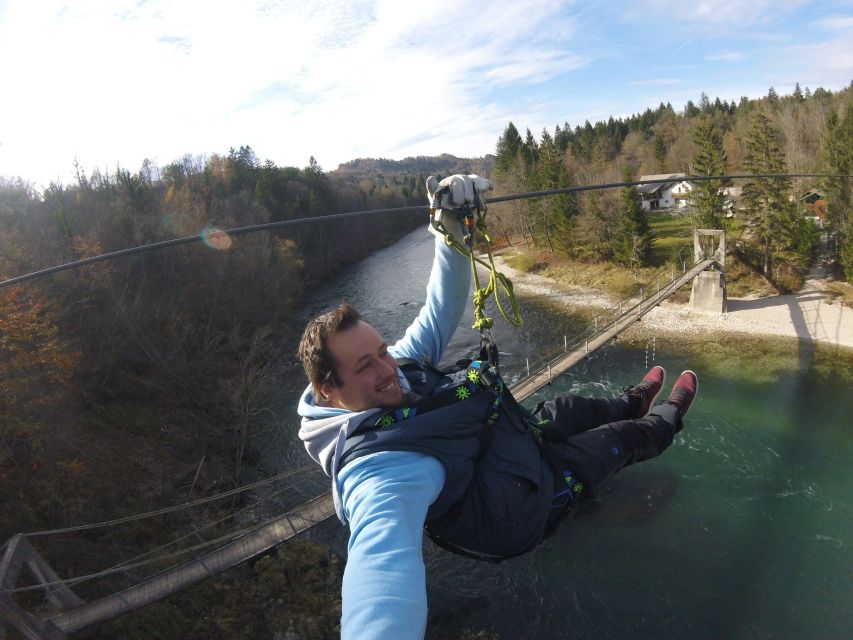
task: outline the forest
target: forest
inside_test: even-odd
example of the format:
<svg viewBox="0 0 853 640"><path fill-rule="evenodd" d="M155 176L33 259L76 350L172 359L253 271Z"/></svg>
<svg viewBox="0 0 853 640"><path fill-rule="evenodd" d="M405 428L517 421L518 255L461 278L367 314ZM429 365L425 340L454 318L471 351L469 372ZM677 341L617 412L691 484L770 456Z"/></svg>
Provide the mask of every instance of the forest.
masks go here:
<svg viewBox="0 0 853 640"><path fill-rule="evenodd" d="M275 166L244 146L209 156L187 155L161 168L146 159L138 171L88 172L77 166L75 181L38 190L20 178L0 178L0 280L76 260L182 236L199 236L203 241L89 265L0 289L0 543L16 533L109 519L231 489L254 478L253 432L274 418L271 399L283 370L296 367L295 344L308 313L305 298L316 283L427 221L417 214L379 214L346 221L322 220L328 214L426 204L425 177L474 172L492 178L498 194L634 179L646 174L805 173L853 174L853 91L803 90L729 103L703 95L680 110L667 103L630 117L543 130L537 138L509 122L491 154L478 158L357 159L325 172L313 157L304 168ZM799 195L816 190L822 193L839 276L853 282L853 181L843 179L747 180L733 210L721 196L727 182L709 181L692 193L687 213L695 227L724 227L734 235L737 258L782 289L795 289L815 250L818 226L805 218ZM654 242L635 187L493 205L488 216L496 239L558 254L571 261L616 263L631 272L647 266ZM340 566L318 549L295 547L195 592L180 605L189 612L217 608L216 628L259 630L257 616L234 601L233 583L256 594L258 608L269 598L286 600L307 613L298 622L310 637L333 636ZM44 542L43 552L61 576L94 570L167 540L168 532L144 523L123 539L97 532ZM283 583L287 555L306 563L317 593L307 596ZM221 230L303 218L311 223L232 237ZM192 615L173 609L175 637L189 637ZM135 631L105 631L105 637L152 637L144 624ZM211 629L192 627L204 638ZM169 615L167 604L154 617Z"/></svg>
<svg viewBox="0 0 853 640"><path fill-rule="evenodd" d="M534 136L528 128L524 137L511 121L496 143L494 179L498 194L551 189L572 184L579 185L637 180L644 175L679 173L700 176L747 174L815 173L850 175L853 170L853 92L850 88L834 93L818 87L814 92L797 84L792 94L781 96L771 87L766 97L728 102L702 94L697 104L690 100L680 112L667 103L631 116L572 127L568 122ZM697 228L725 228L736 240L737 257L758 271L783 291L797 290L812 258L819 231L801 199L807 192L817 192L826 203L825 220L836 256L839 276L853 282L853 181L848 178L775 178L737 181L740 195L727 207L725 191L734 181L714 180L697 183L685 209L674 210L674 215L688 215ZM639 194L631 188L536 199L493 208L500 227L574 261L612 261L635 269L648 264L654 239L639 204Z"/></svg>
<svg viewBox="0 0 853 640"><path fill-rule="evenodd" d="M106 261L0 289L0 490L4 504L0 521L0 538L5 540L15 533L113 517L118 512L141 511L186 493L192 483L199 494L240 485L255 420L269 411L268 402L282 368L295 366L295 348L305 313L305 291L345 265L427 221L414 214L366 216L356 221L322 221L325 214L426 203L416 188L427 176L325 173L313 158L302 170L259 161L248 146L206 158L187 156L160 169L146 160L136 173L119 167L111 174L78 170L74 184L51 184L41 192L19 179L0 182L0 280L92 256L181 236L200 236L203 241ZM311 223L231 238L220 230L304 218ZM115 478L140 489L117 496Z"/></svg>

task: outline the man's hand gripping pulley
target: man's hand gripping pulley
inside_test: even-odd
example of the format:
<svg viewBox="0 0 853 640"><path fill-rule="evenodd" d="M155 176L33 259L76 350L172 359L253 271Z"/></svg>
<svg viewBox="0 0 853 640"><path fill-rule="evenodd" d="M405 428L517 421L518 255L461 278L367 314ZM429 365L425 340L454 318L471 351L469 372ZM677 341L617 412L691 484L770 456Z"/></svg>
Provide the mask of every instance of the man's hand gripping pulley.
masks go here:
<svg viewBox="0 0 853 640"><path fill-rule="evenodd" d="M475 289L474 294L474 305L475 321L472 328L484 333L491 330L493 319L483 315L483 308L489 295L494 295L497 306L506 320L513 326L520 327L523 322L509 279L502 273L496 272L491 249L491 241L485 222L486 206L480 194L493 188L490 181L476 175L454 174L440 181L431 176L427 179L426 185L430 200L430 230L433 234L443 238L447 244L470 257ZM488 257L488 263L474 256L475 235L476 230L482 235ZM490 274L488 286L481 288L476 263L488 269ZM498 280L511 306L511 314L505 310L497 293Z"/></svg>

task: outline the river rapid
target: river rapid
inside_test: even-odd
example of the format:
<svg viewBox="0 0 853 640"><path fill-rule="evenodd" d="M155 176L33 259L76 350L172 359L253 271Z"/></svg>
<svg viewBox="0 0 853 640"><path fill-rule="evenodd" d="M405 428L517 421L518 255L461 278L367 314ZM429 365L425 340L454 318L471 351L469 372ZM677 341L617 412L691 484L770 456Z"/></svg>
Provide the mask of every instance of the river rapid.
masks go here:
<svg viewBox="0 0 853 640"><path fill-rule="evenodd" d="M532 553L497 565L476 562L444 552L427 541L424 546L430 614L428 638L461 637L463 630L486 631L486 638L692 638L849 638L853 625L853 409L853 351L821 348L791 339L738 339L724 334L718 339L640 338L607 346L528 400L529 405L559 392L610 395L639 380L653 362L667 368L669 387L683 368L695 369L700 379L699 396L673 446L660 457L623 470L597 499L586 504L582 512ZM345 299L357 306L392 344L402 334L421 306L433 252L433 237L421 229L355 265L314 293L305 310L313 315ZM544 299L523 298L524 328L513 329L492 309L503 371L510 383L562 347L564 334L570 338L584 323L561 314ZM299 371L282 388L278 429L265 440L264 466L280 471L310 462L297 437L296 402L305 382ZM447 352L446 363L472 353L480 338L470 327L474 313L469 308ZM310 535L345 553L346 530L333 522Z"/></svg>

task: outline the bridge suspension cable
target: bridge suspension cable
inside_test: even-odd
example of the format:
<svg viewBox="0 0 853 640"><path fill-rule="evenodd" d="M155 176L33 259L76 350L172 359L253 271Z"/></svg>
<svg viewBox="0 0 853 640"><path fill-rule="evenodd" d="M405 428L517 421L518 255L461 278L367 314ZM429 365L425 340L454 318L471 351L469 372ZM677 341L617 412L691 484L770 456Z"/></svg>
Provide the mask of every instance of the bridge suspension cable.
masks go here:
<svg viewBox="0 0 853 640"><path fill-rule="evenodd" d="M244 507L178 538L100 571L71 578L52 581L44 581L16 588L0 590L0 594L8 594L32 591L63 585L69 586L116 574L175 559L205 548L232 541L249 534L268 525L280 516L275 516L264 521L176 551L154 557L146 558L165 550L185 540L245 513L295 487L290 484ZM314 468L306 466L281 475L294 475ZM274 479L280 479L280 475L263 482L247 486L257 487ZM221 494L212 498L219 498L225 495ZM146 517L150 514L139 514Z"/></svg>
<svg viewBox="0 0 853 640"><path fill-rule="evenodd" d="M165 508L106 521L62 528L29 532L22 535L26 537L45 536L49 535L69 533L108 527L165 514L212 502L272 483L313 469L313 465L305 465L299 468L221 493Z"/></svg>

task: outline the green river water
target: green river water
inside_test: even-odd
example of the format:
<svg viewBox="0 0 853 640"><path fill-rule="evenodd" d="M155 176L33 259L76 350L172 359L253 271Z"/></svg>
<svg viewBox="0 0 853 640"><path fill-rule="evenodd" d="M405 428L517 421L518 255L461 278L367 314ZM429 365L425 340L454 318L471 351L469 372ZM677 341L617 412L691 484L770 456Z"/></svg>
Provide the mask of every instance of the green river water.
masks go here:
<svg viewBox="0 0 853 640"><path fill-rule="evenodd" d="M657 336L609 345L529 400L528 405L555 393L613 394L641 378L653 360L667 369L670 385L682 369L691 368L700 376L700 394L673 446L660 457L624 470L570 522L532 553L494 566L451 555L425 542L430 617L427 638L456 637L466 628L490 638L803 638L853 638L853 351L824 348L793 340L746 339L723 334L718 339ZM313 304L319 310L346 298L362 309L392 343L401 334L421 304L432 250L431 235L419 232L362 262L319 293ZM521 331L496 323L506 376L513 379L524 372L526 358L533 364L562 346L562 336L578 330L579 322L563 317L542 300L528 299L524 301L525 326ZM448 359L455 359L476 345L478 336L463 326L452 343ZM292 436L295 420L283 445L285 459L304 464L308 459ZM346 532L338 526L328 543L340 551L345 546Z"/></svg>

